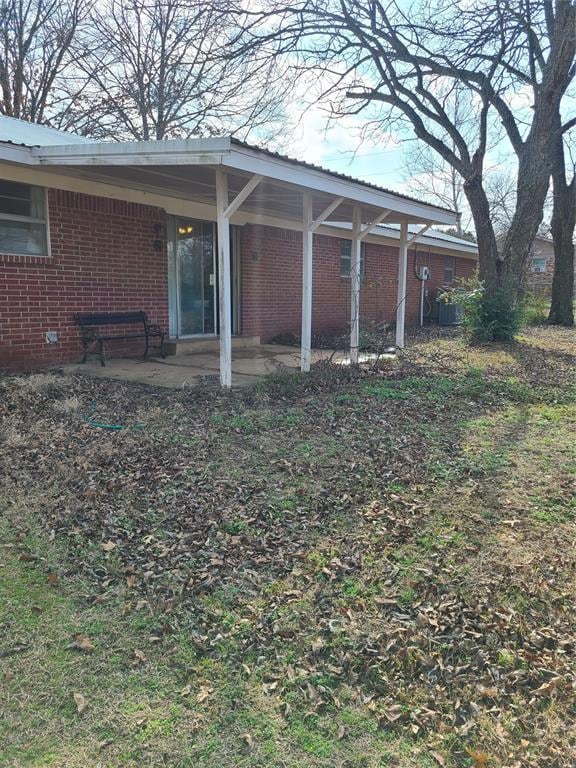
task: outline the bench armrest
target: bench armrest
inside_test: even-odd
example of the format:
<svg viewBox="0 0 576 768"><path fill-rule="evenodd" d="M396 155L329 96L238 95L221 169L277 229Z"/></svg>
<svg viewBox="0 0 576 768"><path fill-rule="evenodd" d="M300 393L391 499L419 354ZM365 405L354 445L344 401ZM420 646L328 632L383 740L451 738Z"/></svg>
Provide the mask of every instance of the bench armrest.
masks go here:
<svg viewBox="0 0 576 768"><path fill-rule="evenodd" d="M145 321L145 330L147 335L152 336L160 336L164 334L159 324L152 323L148 321Z"/></svg>

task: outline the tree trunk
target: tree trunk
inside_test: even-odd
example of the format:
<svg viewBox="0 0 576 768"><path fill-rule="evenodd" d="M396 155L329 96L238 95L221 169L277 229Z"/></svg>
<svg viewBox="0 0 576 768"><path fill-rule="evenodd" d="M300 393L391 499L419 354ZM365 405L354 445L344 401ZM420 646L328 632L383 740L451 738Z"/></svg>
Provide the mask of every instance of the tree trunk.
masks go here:
<svg viewBox="0 0 576 768"><path fill-rule="evenodd" d="M465 181L464 188L475 226L478 250L478 258L479 276L485 287L487 294L492 294L497 290L499 277L498 262L498 252L496 238L490 214L490 206L483 186L481 177L475 176Z"/></svg>
<svg viewBox="0 0 576 768"><path fill-rule="evenodd" d="M542 221L544 205L549 186L551 169L549 149L546 145L548 139L541 135L542 140L531 147L527 146L519 158L517 198L516 208L501 251L502 269L501 282L515 289L516 299L521 288L524 275L535 237Z"/></svg>
<svg viewBox="0 0 576 768"><path fill-rule="evenodd" d="M574 244L573 240L576 221L576 185L574 180L568 185L557 185L554 180L553 211L551 226L553 240L555 265L552 288L551 304L548 322L555 325L573 326L574 322L573 300L574 296Z"/></svg>
<svg viewBox="0 0 576 768"><path fill-rule="evenodd" d="M573 177L571 183L567 185L563 137L560 114L556 114L552 143L551 144L553 189L553 211L551 225L555 262L552 289L551 305L548 320L550 324L570 326L574 324L573 298L574 294L574 244L573 240L576 221L576 173Z"/></svg>

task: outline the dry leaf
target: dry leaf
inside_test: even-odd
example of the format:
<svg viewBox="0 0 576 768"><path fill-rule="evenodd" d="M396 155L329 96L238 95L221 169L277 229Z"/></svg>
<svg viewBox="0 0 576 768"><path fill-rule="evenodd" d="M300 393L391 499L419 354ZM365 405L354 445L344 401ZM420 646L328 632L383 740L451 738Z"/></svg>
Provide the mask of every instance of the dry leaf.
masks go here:
<svg viewBox="0 0 576 768"><path fill-rule="evenodd" d="M242 735L242 739L247 747L247 751L252 751L254 747L254 742L252 737L249 733L245 733Z"/></svg>
<svg viewBox="0 0 576 768"><path fill-rule="evenodd" d="M144 652L140 650L136 649L135 648L133 652L134 658L134 663L137 664L142 664L146 662L147 658Z"/></svg>
<svg viewBox="0 0 576 768"><path fill-rule="evenodd" d="M200 703L204 702L213 692L213 687L206 685L202 685L196 697L197 702Z"/></svg>
<svg viewBox="0 0 576 768"><path fill-rule="evenodd" d="M59 579L58 574L54 572L50 572L47 577L47 582L48 584L53 586L57 583Z"/></svg>
<svg viewBox="0 0 576 768"><path fill-rule="evenodd" d="M533 695L541 696L548 695L563 679L558 676L553 678L546 683L543 684L532 692Z"/></svg>
<svg viewBox="0 0 576 768"><path fill-rule="evenodd" d="M74 693L73 698L76 705L77 711L78 714L82 714L87 706L87 702L84 696L80 693Z"/></svg>
<svg viewBox="0 0 576 768"><path fill-rule="evenodd" d="M86 653L92 653L96 648L86 634L76 634L74 640L73 647Z"/></svg>
<svg viewBox="0 0 576 768"><path fill-rule="evenodd" d="M116 543L110 540L109 541L101 543L101 547L105 552L109 552L116 548Z"/></svg>
<svg viewBox="0 0 576 768"><path fill-rule="evenodd" d="M127 584L128 588L132 588L135 586L136 582L136 577L133 575L128 575L126 579Z"/></svg>
<svg viewBox="0 0 576 768"><path fill-rule="evenodd" d="M466 749L468 754L472 759L474 764L474 768L486 768L487 762L491 757L487 753L480 751L476 751L472 749Z"/></svg>

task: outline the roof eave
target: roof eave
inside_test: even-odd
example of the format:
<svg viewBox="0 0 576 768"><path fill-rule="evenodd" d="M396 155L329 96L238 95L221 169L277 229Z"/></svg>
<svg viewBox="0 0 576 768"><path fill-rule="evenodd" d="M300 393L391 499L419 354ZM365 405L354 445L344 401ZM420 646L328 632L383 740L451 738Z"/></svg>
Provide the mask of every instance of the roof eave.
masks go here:
<svg viewBox="0 0 576 768"><path fill-rule="evenodd" d="M327 172L300 165L296 162L268 155L258 150L234 144L229 137L202 139L142 142L76 144L64 146L34 147L31 155L39 165L82 165L86 166L107 165L122 165L141 166L178 164L187 165L221 166L244 173L257 173L277 181L327 194L343 197L351 201L381 209L389 209L411 220L427 223L450 225L456 223L456 213L366 186L359 182L336 177Z"/></svg>

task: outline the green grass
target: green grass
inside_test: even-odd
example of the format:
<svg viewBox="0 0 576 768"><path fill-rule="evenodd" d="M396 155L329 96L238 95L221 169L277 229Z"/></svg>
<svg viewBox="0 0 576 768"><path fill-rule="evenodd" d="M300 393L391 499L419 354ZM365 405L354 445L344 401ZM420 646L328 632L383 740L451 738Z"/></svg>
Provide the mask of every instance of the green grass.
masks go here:
<svg viewBox="0 0 576 768"><path fill-rule="evenodd" d="M4 430L1 458L10 478L0 502L0 645L1 684L0 765L15 768L54 766L65 768L326 768L417 768L474 766L467 749L487 752L489 765L546 765L553 748L557 768L570 767L576 721L561 683L547 696L532 693L553 675L569 681L573 662L565 642L573 636L576 451L576 399L570 354L572 334L532 331L520 345L464 350L457 339L419 344L413 367L396 364L389 379L380 372L313 372L307 377L276 375L256 389L191 405L183 394L170 395L160 410L157 398L102 382L93 385L35 378L32 387L1 383L19 433L27 434L33 455ZM112 436L71 426L65 406L45 408L42 398L95 398L90 386L101 387L100 399L119 411L136 407L146 430ZM89 654L72 647L77 634L87 635L95 648ZM493 681L506 692L495 701L481 694ZM83 695L87 709L78 714L74 693ZM118 543L110 552L101 547L108 539Z"/></svg>

